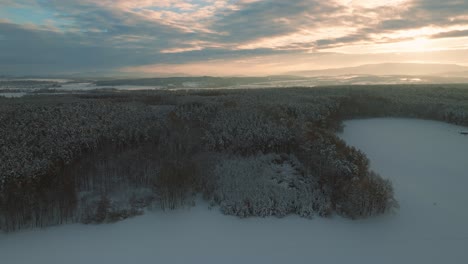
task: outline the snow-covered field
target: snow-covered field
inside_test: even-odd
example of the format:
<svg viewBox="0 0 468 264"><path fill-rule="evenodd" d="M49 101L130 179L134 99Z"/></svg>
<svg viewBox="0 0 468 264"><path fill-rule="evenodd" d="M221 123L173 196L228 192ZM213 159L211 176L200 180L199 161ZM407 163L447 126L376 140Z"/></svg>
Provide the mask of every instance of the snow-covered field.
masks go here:
<svg viewBox="0 0 468 264"><path fill-rule="evenodd" d="M70 92L84 92L99 89L111 89L132 91L149 90L155 90L164 89L164 87L156 86L141 86L131 85L109 86L97 86L93 83L87 82L73 82L67 83L66 80L54 79L48 81L55 81L60 83L60 87L54 87L46 88L38 87L40 88L24 87L15 87L16 91L10 91L10 88L2 88L0 85L0 96L5 97L12 98L21 97L27 95L33 95L44 94L38 91L41 89L45 89L51 91L44 93L50 95L54 95L66 93Z"/></svg>
<svg viewBox="0 0 468 264"><path fill-rule="evenodd" d="M4 93L0 91L0 97L13 98L21 97L25 95L27 94L23 92L18 92Z"/></svg>
<svg viewBox="0 0 468 264"><path fill-rule="evenodd" d="M98 89L109 89L126 90L130 91L145 90L155 90L160 89L163 87L153 86L142 86L130 85L108 86L98 86L92 83L67 83L58 88L55 88L55 90L60 91L86 91Z"/></svg>
<svg viewBox="0 0 468 264"><path fill-rule="evenodd" d="M241 219L222 215L216 208L208 211L206 204L200 201L196 207L169 212L155 212L114 224L96 225L68 225L39 230L29 230L11 234L0 234L0 264L30 263L41 264L65 263L69 264L80 263L118 264L123 263L412 263L468 263L468 192L468 136L459 135L460 131L468 129L438 122L409 119L394 119L386 118L348 121L342 137L349 143L365 151L371 160L373 169L392 180L401 209L396 213L371 219L354 221L335 216L331 219L316 218L309 220L293 216L281 219L271 218L259 218Z"/></svg>

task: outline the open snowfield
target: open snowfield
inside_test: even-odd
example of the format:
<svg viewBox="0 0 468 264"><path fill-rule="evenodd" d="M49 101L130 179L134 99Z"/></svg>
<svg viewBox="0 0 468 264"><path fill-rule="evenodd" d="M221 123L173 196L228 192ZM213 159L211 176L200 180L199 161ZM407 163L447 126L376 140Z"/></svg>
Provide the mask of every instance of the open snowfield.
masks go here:
<svg viewBox="0 0 468 264"><path fill-rule="evenodd" d="M10 234L0 234L0 264L28 263L41 264L65 263L69 264L82 263L116 264L125 263L377 263L468 263L468 191L468 137L458 133L468 129L438 122L420 120L387 118L347 121L342 139L364 151L370 159L372 168L385 177L392 179L400 208L396 213L365 220L354 221L335 216L331 219L315 218L310 220L292 216L281 219L271 218L259 218L241 219L223 215L215 208L209 211L207 203L199 202L196 207L169 212L150 212L145 215L114 224L94 225L66 225L40 230L28 230Z"/></svg>

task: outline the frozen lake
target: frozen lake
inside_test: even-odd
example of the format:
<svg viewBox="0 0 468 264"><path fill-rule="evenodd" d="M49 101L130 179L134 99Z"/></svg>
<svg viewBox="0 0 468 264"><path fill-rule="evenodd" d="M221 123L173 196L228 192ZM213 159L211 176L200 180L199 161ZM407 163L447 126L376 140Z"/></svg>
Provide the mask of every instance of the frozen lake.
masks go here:
<svg viewBox="0 0 468 264"><path fill-rule="evenodd" d="M98 225L66 225L40 230L28 230L8 235L0 234L0 263L16 264L23 263L47 264L60 263L109 263L113 264L128 263L379 263L468 263L468 194L465 190L468 185L468 137L459 134L464 128L438 122L420 120L386 118L348 121L342 138L365 152L370 157L372 169L393 181L397 198L401 208L396 213L365 220L354 221L335 216L330 219L316 218L309 220L293 216L281 219L271 218L259 218L241 219L223 215L216 209L208 210L206 204L200 201L196 207L167 213L155 212L114 224Z"/></svg>

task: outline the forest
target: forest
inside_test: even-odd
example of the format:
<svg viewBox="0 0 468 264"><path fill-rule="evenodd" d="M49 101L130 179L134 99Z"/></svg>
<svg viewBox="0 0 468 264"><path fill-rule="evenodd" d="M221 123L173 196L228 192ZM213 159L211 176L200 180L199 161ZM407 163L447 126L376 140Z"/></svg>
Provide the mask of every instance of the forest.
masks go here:
<svg viewBox="0 0 468 264"><path fill-rule="evenodd" d="M431 119L468 126L468 85L383 85L378 86L342 86L305 88L214 90L95 91L72 94L40 95L0 99L0 229L7 232L27 228L77 222L86 224L112 222L141 214L148 209L157 208L169 210L194 204L197 196L201 196L214 208L218 208L222 213L242 217L284 216L294 214L310 218L316 216L326 217L335 214L354 219L370 217L397 209L398 204L390 181L370 170L369 161L363 152L349 146L335 134L342 129L342 121L355 118L389 116Z"/></svg>

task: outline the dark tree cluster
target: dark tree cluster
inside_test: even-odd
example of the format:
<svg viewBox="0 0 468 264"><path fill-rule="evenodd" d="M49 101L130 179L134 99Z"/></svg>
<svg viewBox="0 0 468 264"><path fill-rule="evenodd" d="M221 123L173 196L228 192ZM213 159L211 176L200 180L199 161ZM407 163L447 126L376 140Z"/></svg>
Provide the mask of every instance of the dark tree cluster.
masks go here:
<svg viewBox="0 0 468 264"><path fill-rule="evenodd" d="M60 97L50 100L24 103L20 100L5 100L5 104L1 104L0 123L0 228L9 230L27 226L43 226L66 221L72 216L78 200L76 186L81 186L86 180L87 174L80 175L78 182L69 169L80 157L86 157L110 147L119 151L123 149L134 148L142 144L153 144L158 135L166 110L132 103L124 104L117 104L104 101L77 101L69 103L60 103ZM96 159L96 165L102 160Z"/></svg>
<svg viewBox="0 0 468 264"><path fill-rule="evenodd" d="M391 183L369 169L369 161L362 152L347 145L335 135L344 119L363 117L394 116L426 118L468 125L468 88L461 86L355 86L341 87L234 90L138 91L94 91L73 95L38 95L15 99L0 98L0 230L9 231L27 227L39 227L68 222L99 223L115 221L143 213L145 207L170 209L193 204L195 195L199 193L214 206L219 207L222 212L242 217L296 214L306 217L316 215L325 216L335 213L352 218L361 218L387 212L397 206Z"/></svg>
<svg viewBox="0 0 468 264"><path fill-rule="evenodd" d="M343 99L340 109L341 118L374 117L406 117L428 119L442 121L458 125L468 126L468 89L467 85L400 85L396 86L358 86L351 89L347 89L347 96ZM335 88L334 89L340 90L343 88Z"/></svg>

